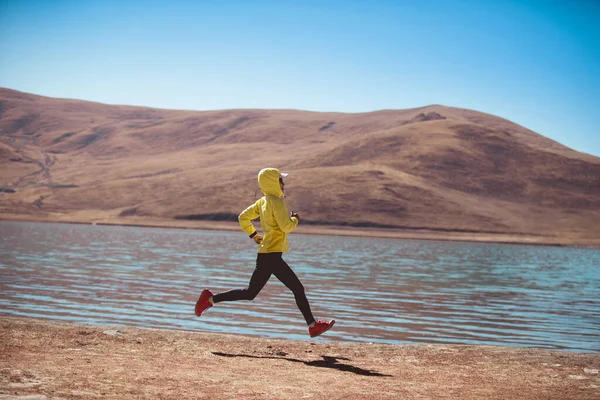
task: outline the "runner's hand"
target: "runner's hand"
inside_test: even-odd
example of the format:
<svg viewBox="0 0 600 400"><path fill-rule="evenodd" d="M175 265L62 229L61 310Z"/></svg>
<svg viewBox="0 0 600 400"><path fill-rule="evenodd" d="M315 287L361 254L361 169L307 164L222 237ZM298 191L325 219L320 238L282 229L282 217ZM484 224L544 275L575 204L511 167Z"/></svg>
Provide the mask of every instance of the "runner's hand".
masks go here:
<svg viewBox="0 0 600 400"><path fill-rule="evenodd" d="M257 235L256 234L253 238L253 240L254 240L256 244L261 244L261 243L263 240L263 236Z"/></svg>
<svg viewBox="0 0 600 400"><path fill-rule="evenodd" d="M300 221L300 217L299 217L298 213L297 213L294 211L293 210L290 214L290 217L295 217L299 220L297 221Z"/></svg>

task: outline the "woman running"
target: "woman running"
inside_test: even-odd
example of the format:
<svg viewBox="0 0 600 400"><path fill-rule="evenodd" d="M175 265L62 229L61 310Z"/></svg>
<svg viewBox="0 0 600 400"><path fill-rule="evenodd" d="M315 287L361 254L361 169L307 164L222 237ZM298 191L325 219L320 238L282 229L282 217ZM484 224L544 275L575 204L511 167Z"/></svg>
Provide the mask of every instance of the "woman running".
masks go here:
<svg viewBox="0 0 600 400"><path fill-rule="evenodd" d="M296 303L302 313L307 324L310 337L316 337L327 331L334 325L335 321L315 320L312 313L302 284L294 272L282 258L282 253L288 251L287 233L292 232L297 226L300 220L299 215L293 210L290 214L283 199L284 191L284 184L283 180L287 175L274 168L265 168L260 171L258 175L259 186L264 196L243 211L238 217L241 228L258 246L258 254L255 269L250 279L248 287L244 289L236 289L214 295L207 289L203 290L195 306L195 313L198 317L207 309L220 302L244 300L253 300L262 289L273 273L294 294ZM251 221L260 217L260 224L264 237L258 234Z"/></svg>

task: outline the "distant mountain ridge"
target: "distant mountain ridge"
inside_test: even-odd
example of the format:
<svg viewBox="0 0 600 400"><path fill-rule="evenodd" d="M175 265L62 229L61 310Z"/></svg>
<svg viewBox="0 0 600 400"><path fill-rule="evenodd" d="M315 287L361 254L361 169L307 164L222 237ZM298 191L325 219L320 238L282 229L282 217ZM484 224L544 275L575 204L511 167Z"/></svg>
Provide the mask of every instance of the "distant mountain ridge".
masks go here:
<svg viewBox="0 0 600 400"><path fill-rule="evenodd" d="M41 216L59 219L69 215L131 217L232 219L256 198L256 174L262 167L273 166L290 173L287 186L289 207L298 209L307 224L468 232L497 232L513 234L550 234L600 238L600 158L578 152L502 118L471 110L436 105L404 110L385 110L366 113L324 113L293 110L231 110L209 111L166 110L43 97L0 88L0 189L0 214Z"/></svg>

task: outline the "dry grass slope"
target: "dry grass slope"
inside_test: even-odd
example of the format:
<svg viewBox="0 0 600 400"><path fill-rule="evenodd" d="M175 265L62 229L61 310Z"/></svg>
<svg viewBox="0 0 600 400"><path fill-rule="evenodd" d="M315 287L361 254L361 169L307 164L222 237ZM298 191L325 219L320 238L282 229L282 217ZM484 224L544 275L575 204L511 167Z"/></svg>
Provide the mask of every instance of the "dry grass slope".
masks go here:
<svg viewBox="0 0 600 400"><path fill-rule="evenodd" d="M178 218L230 220L255 199L257 171L266 166L275 166L291 173L288 182L288 204L300 212L306 224L464 232L556 236L585 241L600 239L600 158L574 151L510 121L480 112L437 105L406 110L387 110L357 114L308 112L293 110L252 110L184 111L108 105L83 101L47 98L0 88L0 187L15 193L0 192L0 215L6 217L54 220L109 220L113 218L161 218L168 221Z"/></svg>

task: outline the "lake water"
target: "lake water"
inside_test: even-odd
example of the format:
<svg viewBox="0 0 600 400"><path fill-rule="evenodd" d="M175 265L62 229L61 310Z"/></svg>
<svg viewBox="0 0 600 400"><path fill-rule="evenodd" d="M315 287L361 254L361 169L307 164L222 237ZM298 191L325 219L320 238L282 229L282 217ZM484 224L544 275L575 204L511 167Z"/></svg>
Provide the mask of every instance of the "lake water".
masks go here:
<svg viewBox="0 0 600 400"><path fill-rule="evenodd" d="M431 343L486 344L592 352L600 352L600 250L570 248L333 237L291 234L291 252L283 256L304 283L315 318L336 318L336 326L319 340L370 342L401 344ZM255 300L217 304L198 319L194 314L194 305L201 290L206 287L216 292L246 286L255 265L256 251L252 241L242 232L232 232L0 221L0 315L24 316L97 325L152 327L195 331L236 333L269 337L308 340L305 324L290 292L273 276Z"/></svg>

